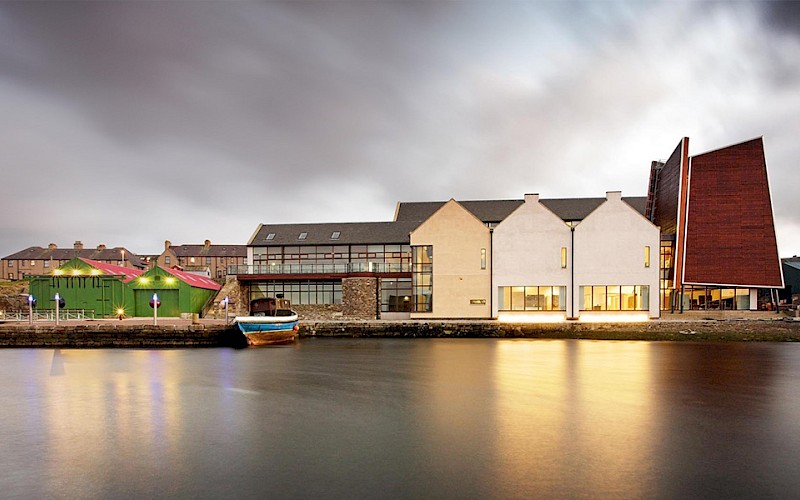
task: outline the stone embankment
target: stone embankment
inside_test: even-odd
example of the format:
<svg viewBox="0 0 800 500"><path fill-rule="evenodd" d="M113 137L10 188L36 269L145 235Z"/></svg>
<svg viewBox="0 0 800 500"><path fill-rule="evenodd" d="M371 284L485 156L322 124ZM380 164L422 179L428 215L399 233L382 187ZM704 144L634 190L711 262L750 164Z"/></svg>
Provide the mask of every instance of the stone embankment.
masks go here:
<svg viewBox="0 0 800 500"><path fill-rule="evenodd" d="M579 322L526 324L503 323L495 321L417 321L309 322L301 325L300 335L311 337L333 337L337 336L360 337L435 338L521 338L618 340L709 341L800 341L800 322L787 318L777 319L725 320L653 321L641 323L583 323Z"/></svg>
<svg viewBox="0 0 800 500"><path fill-rule="evenodd" d="M487 321L317 321L300 322L300 338L331 337L437 338L514 338L559 339L680 341L782 341L789 342L800 341L800 322L789 318L750 320L727 320L653 321L641 323L584 323L518 324ZM235 327L224 324L224 320L159 320L158 327L144 320L99 320L95 321L69 321L56 326L52 323L29 324L17 322L0 323L0 347L91 348L173 348L196 347L244 347L244 338Z"/></svg>

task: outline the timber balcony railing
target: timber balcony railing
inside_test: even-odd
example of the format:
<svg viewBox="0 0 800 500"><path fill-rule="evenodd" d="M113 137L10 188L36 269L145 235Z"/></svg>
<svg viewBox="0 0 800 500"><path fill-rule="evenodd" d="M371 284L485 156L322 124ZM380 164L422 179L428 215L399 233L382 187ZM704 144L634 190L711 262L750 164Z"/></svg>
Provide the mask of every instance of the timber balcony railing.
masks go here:
<svg viewBox="0 0 800 500"><path fill-rule="evenodd" d="M299 274L342 274L365 273L411 273L411 263L390 263L368 262L366 263L309 264L259 264L251 265L229 266L228 275L240 275Z"/></svg>

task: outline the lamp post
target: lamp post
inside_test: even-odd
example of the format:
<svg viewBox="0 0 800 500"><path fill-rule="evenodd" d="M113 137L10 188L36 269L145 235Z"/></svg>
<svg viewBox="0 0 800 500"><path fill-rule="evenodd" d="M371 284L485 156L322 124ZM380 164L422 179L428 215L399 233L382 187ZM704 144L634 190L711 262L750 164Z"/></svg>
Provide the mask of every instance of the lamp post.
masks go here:
<svg viewBox="0 0 800 500"><path fill-rule="evenodd" d="M228 323L228 310L229 298L230 297L226 296L222 299L221 304L224 305L225 315L225 324L227 327Z"/></svg>
<svg viewBox="0 0 800 500"><path fill-rule="evenodd" d="M154 293L152 298L149 304L153 309L154 313L153 317L154 321L154 326L157 326L157 310L160 306L160 301L158 297L157 293Z"/></svg>
<svg viewBox="0 0 800 500"><path fill-rule="evenodd" d="M27 300L29 307L29 324L33 325L33 307L35 304L36 300L35 300L34 296L29 294L27 298Z"/></svg>
<svg viewBox="0 0 800 500"><path fill-rule="evenodd" d="M60 312L59 312L62 299L57 291L54 298L55 304L55 325L58 326L59 324L59 318Z"/></svg>

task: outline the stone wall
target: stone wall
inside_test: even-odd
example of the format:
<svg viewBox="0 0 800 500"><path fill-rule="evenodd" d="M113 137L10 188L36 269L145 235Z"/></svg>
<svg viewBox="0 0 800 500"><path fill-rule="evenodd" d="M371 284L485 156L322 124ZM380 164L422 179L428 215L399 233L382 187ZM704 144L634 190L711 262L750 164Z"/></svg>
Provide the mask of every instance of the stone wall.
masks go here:
<svg viewBox="0 0 800 500"><path fill-rule="evenodd" d="M225 283L214 299L213 304L205 316L210 318L221 319L225 317L225 308L220 304L224 297L228 296L230 301L228 308L228 313L229 317L240 316L245 316L249 314L249 287L236 279L236 276L227 276Z"/></svg>
<svg viewBox="0 0 800 500"><path fill-rule="evenodd" d="M29 347L100 348L152 348L241 346L244 340L243 335L234 327L225 326L195 325L173 326L94 324L87 325L59 326L0 325L0 347Z"/></svg>
<svg viewBox="0 0 800 500"><path fill-rule="evenodd" d="M376 319L378 307L377 298L378 295L377 288L378 279L374 277L352 277L352 278L342 278L342 309L343 317L349 319Z"/></svg>
<svg viewBox="0 0 800 500"><path fill-rule="evenodd" d="M343 308L341 304L318 305L304 305L292 304L292 309L298 313L300 321L318 321L341 320L343 317Z"/></svg>

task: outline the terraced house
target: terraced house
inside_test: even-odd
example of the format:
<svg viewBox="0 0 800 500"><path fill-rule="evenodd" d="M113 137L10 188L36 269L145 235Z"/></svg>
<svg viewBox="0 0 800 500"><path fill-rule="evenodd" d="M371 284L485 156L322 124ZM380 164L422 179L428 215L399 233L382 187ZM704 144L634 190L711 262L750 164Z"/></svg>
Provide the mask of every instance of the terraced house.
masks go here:
<svg viewBox="0 0 800 500"><path fill-rule="evenodd" d="M75 241L73 248L60 248L54 243L49 244L46 248L36 246L30 247L5 257L0 262L0 275L3 279L16 280L24 279L29 276L46 274L74 258L83 258L112 265L143 270L148 267L148 263L138 255L133 253L124 247L107 248L103 243L94 248L85 248L81 241Z"/></svg>

